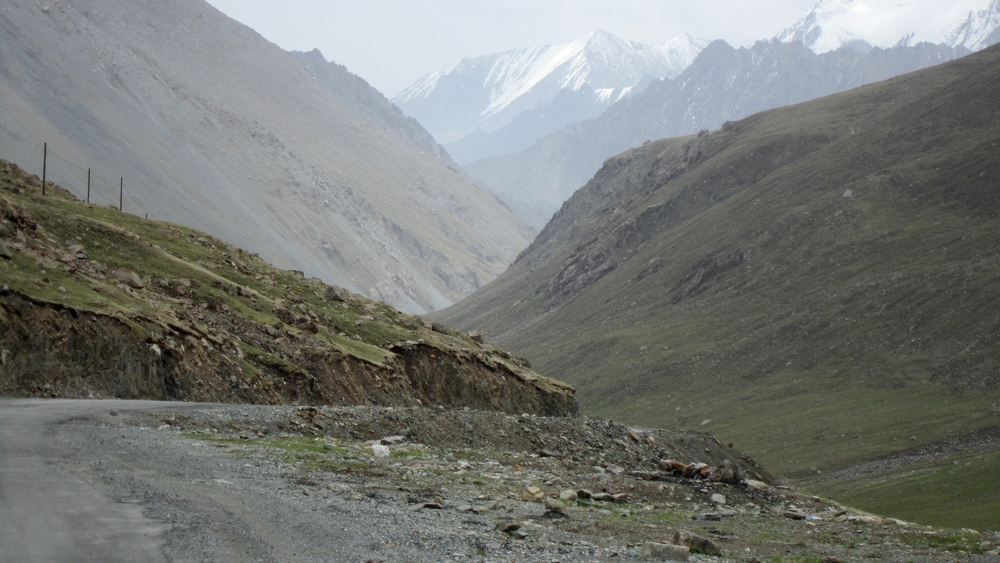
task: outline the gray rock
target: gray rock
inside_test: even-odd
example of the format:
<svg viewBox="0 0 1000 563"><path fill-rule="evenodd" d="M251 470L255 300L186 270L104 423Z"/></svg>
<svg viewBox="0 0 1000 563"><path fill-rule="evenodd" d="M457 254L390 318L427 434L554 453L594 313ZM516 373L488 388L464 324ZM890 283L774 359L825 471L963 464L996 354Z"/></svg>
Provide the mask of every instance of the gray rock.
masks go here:
<svg viewBox="0 0 1000 563"><path fill-rule="evenodd" d="M120 269L116 269L111 274L112 278L121 283L127 286L137 289L143 288L145 284L135 271Z"/></svg>
<svg viewBox="0 0 1000 563"><path fill-rule="evenodd" d="M509 534L520 529L522 527L519 523L511 521L502 521L497 523L495 527L496 530Z"/></svg>
<svg viewBox="0 0 1000 563"><path fill-rule="evenodd" d="M348 302L350 298L350 292L343 288L335 286L329 286L325 292L324 298L329 301Z"/></svg>
<svg viewBox="0 0 1000 563"><path fill-rule="evenodd" d="M674 545L651 542L647 542L643 546L641 553L641 558L649 560L672 561L688 561L690 554L690 550L687 546Z"/></svg>
<svg viewBox="0 0 1000 563"><path fill-rule="evenodd" d="M569 512L567 506L558 500L546 497L543 501L543 504L546 510L545 516L551 518L569 518Z"/></svg>
<svg viewBox="0 0 1000 563"><path fill-rule="evenodd" d="M727 500L725 496L721 494L717 493L711 496L711 502L716 505L725 505Z"/></svg>
<svg viewBox="0 0 1000 563"><path fill-rule="evenodd" d="M783 513L783 517L795 520L805 520L807 516L806 512L796 509L791 509Z"/></svg>
<svg viewBox="0 0 1000 563"><path fill-rule="evenodd" d="M704 513L702 514L696 514L691 516L692 520L717 521L721 521L722 517L720 514L712 513Z"/></svg>
<svg viewBox="0 0 1000 563"><path fill-rule="evenodd" d="M7 245L0 241L0 258L10 260L13 258L13 254L11 250Z"/></svg>
<svg viewBox="0 0 1000 563"><path fill-rule="evenodd" d="M727 459L713 472L711 480L721 482L733 484L738 483L742 477L739 468L732 461Z"/></svg>
<svg viewBox="0 0 1000 563"><path fill-rule="evenodd" d="M494 510L498 507L498 503L494 501L481 505L477 505L472 507L472 511L478 514L485 513Z"/></svg>
<svg viewBox="0 0 1000 563"><path fill-rule="evenodd" d="M569 490L565 490L559 493L559 499L565 502L571 502L577 500L579 494L577 491Z"/></svg>
<svg viewBox="0 0 1000 563"><path fill-rule="evenodd" d="M717 556L722 556L723 552L720 546L710 539L690 532L678 530L674 532L673 542L674 544L688 547L692 551L708 555Z"/></svg>
<svg viewBox="0 0 1000 563"><path fill-rule="evenodd" d="M607 502L611 502L614 500L612 495L608 493L602 493L596 493L591 495L590 498L595 501Z"/></svg>
<svg viewBox="0 0 1000 563"><path fill-rule="evenodd" d="M84 246L77 244L68 247L68 251L72 256L78 260L87 260L87 252Z"/></svg>

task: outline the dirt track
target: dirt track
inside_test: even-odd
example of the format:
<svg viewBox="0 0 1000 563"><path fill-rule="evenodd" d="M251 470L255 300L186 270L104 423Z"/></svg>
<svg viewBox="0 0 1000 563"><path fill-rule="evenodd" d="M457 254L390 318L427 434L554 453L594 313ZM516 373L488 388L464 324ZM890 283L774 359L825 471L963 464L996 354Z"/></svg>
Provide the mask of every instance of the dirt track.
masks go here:
<svg viewBox="0 0 1000 563"><path fill-rule="evenodd" d="M0 400L0 563L41 561L344 562L474 561L479 562L578 562L638 560L646 542L670 542L676 532L700 536L700 549L718 550L722 557L691 554L691 561L817 560L939 563L954 561L957 550L978 552L995 549L1000 537L960 535L856 513L833 503L782 488L685 478L656 470L660 456L716 464L728 458L747 478L754 464L703 434L638 430L596 419L511 416L491 412L430 409L276 407L112 401L40 400ZM539 500L586 491L595 497L567 500L563 515L553 515ZM379 458L372 445L391 435L389 457ZM962 556L964 561L996 561L996 554Z"/></svg>

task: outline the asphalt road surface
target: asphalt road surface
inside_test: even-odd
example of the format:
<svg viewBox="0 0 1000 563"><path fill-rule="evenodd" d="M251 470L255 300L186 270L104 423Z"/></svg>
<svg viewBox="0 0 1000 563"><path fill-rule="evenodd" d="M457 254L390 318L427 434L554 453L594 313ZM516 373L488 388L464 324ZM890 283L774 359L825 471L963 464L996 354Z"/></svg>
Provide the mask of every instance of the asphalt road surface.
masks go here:
<svg viewBox="0 0 1000 563"><path fill-rule="evenodd" d="M67 451L53 439L52 425L98 410L139 408L154 409L158 404L147 402L114 402L46 400L0 400L0 562L88 562L163 561L161 534L166 527L145 519L139 506L113 502L77 475L61 466Z"/></svg>

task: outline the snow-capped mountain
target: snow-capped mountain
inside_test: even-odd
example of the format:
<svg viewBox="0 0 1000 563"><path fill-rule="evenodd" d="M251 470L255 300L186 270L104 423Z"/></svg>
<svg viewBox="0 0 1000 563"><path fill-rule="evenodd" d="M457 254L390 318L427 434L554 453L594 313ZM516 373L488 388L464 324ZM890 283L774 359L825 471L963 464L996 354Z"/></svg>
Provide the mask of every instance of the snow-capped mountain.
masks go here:
<svg viewBox="0 0 1000 563"><path fill-rule="evenodd" d="M492 132L510 122L523 112L543 107L553 101L561 91L593 90L593 104L607 106L629 94L646 80L674 76L689 66L708 42L685 35L664 44L651 45L629 41L602 31L596 31L571 42L526 48L461 60L440 71L426 76L396 96L392 101L409 115L416 118L442 143L453 142L477 130Z"/></svg>
<svg viewBox="0 0 1000 563"><path fill-rule="evenodd" d="M776 38L783 42L801 41L816 53L830 52L845 46L863 49L920 43L945 44L951 47L963 47L974 52L1000 41L1000 0L893 0L820 0L811 10L792 26L781 32Z"/></svg>
<svg viewBox="0 0 1000 563"><path fill-rule="evenodd" d="M976 9L970 10L965 19L945 36L945 43L954 46L963 46L972 50L979 50L1000 42L1000 0L994 0Z"/></svg>

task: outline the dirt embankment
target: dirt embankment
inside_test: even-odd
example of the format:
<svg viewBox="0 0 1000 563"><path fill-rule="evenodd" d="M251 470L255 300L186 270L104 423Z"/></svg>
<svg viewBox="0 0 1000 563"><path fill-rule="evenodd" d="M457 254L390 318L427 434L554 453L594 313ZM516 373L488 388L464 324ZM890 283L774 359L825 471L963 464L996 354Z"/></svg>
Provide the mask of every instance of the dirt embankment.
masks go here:
<svg viewBox="0 0 1000 563"><path fill-rule="evenodd" d="M550 393L506 368L499 362L488 365L475 355L464 355L417 344L395 348L395 358L379 366L325 347L315 346L294 349L295 361L284 361L276 355L245 356L240 349L207 341L211 334L183 334L180 326L168 330L174 334L157 334L164 328L139 317L106 315L38 301L21 294L10 292L0 297L0 305L6 313L6 322L0 322L0 394L13 396L100 397L230 403L427 406L467 407L518 414L566 415L578 412L571 388ZM264 345L270 338L263 327L243 323L243 338ZM285 333L282 338L294 340L293 333Z"/></svg>
<svg viewBox="0 0 1000 563"><path fill-rule="evenodd" d="M467 407L515 414L576 415L575 391L570 386L533 372L527 362L484 341L481 334L470 335L415 317L298 272L279 270L251 253L184 227L142 219L81 202L55 185L42 196L41 181L0 160L0 264L0 396L89 397L232 403Z"/></svg>

